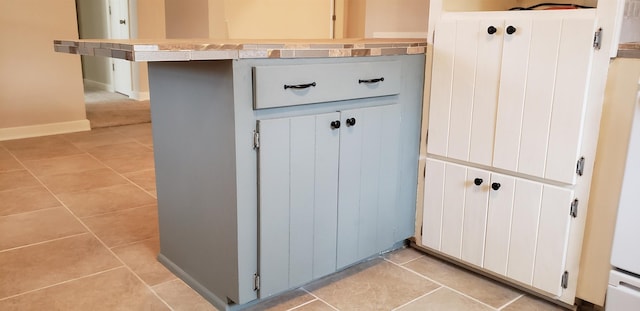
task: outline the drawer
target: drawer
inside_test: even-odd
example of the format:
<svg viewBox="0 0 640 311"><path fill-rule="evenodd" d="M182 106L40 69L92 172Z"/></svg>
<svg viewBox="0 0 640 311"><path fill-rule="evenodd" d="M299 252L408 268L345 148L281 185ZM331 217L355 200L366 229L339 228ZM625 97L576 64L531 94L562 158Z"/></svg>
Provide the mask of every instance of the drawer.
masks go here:
<svg viewBox="0 0 640 311"><path fill-rule="evenodd" d="M257 66L253 68L254 98L254 109L259 109L281 107L314 103L381 96L398 94L400 89L401 65L399 61L386 61L384 62L365 62L355 63L263 66Z"/></svg>

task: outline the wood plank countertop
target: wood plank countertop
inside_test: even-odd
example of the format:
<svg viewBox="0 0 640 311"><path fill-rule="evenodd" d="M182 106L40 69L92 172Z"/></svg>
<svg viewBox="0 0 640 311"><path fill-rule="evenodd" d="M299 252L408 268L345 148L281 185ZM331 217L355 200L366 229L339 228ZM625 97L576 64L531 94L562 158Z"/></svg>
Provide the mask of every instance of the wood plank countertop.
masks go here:
<svg viewBox="0 0 640 311"><path fill-rule="evenodd" d="M108 57L133 61L180 61L261 58L307 58L330 57L348 57L425 54L427 43L425 39L336 39L314 40L228 40L198 39L180 40L176 39L150 40L121 40L96 39L92 40L54 40L54 48L56 52L84 55Z"/></svg>
<svg viewBox="0 0 640 311"><path fill-rule="evenodd" d="M623 43L619 45L618 53L618 57L623 58L639 58L640 60L640 42L631 42L629 43Z"/></svg>

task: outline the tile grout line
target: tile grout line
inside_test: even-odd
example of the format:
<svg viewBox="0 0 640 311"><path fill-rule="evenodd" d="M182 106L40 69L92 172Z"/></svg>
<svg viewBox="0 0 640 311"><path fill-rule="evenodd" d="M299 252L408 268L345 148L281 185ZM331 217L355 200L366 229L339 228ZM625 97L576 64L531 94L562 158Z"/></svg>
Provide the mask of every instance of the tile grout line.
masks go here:
<svg viewBox="0 0 640 311"><path fill-rule="evenodd" d="M32 171L25 166L23 162L18 159L13 153L10 154L24 167L26 171L30 174L65 208L82 225L102 246L106 248L109 253L110 253L131 273L157 298L166 306L173 311L175 310L163 299L162 299L154 289L141 279L139 275L137 274L118 256L113 251L76 215L70 210L66 204L44 184L40 178L35 175ZM93 157L94 156L85 151L83 152ZM109 169L114 170L110 168L110 166Z"/></svg>
<svg viewBox="0 0 640 311"><path fill-rule="evenodd" d="M309 291L306 288L302 287L301 289L317 299L318 300L324 303L336 311L341 311L338 308L332 305L323 299Z"/></svg>
<svg viewBox="0 0 640 311"><path fill-rule="evenodd" d="M315 298L311 300L303 303L301 304L288 309L285 311L293 311L299 308L307 305L313 302L318 301L320 301L316 298Z"/></svg>
<svg viewBox="0 0 640 311"><path fill-rule="evenodd" d="M0 250L0 253L2 253L10 251L17 250L28 247L33 246L35 246L65 239L75 237L86 234L90 234L88 233L90 232L86 231L84 232L70 235L62 237L55 238L44 241L42 241L25 245L18 246L6 249Z"/></svg>
<svg viewBox="0 0 640 311"><path fill-rule="evenodd" d="M525 296L527 294L521 294L521 295L514 299L508 302L504 305L502 307L498 308L498 310L502 310L512 304L516 301Z"/></svg>
<svg viewBox="0 0 640 311"><path fill-rule="evenodd" d="M34 210L30 210L16 213L4 215L0 215L0 218L21 215L29 214L44 211L50 210L58 208L64 208L63 206L57 205L59 206L48 207L40 209Z"/></svg>
<svg viewBox="0 0 640 311"><path fill-rule="evenodd" d="M9 299L29 294L35 292L43 290L57 286L72 282L88 278L95 276L113 271L118 269L125 268L125 266L116 266L118 267L111 268L101 271L86 275L80 277L74 278L53 284L23 292L13 295L1 298L0 297L0 301L9 300Z"/></svg>
<svg viewBox="0 0 640 311"><path fill-rule="evenodd" d="M452 288L434 280L411 269L401 265L396 264L392 262L391 263L414 274L430 281L441 286L459 294L470 299L479 303L493 310L497 310L498 309L494 307L489 305L488 304L468 295L468 294L462 292L458 290ZM385 259L383 259L387 261L389 260Z"/></svg>
<svg viewBox="0 0 640 311"><path fill-rule="evenodd" d="M424 297L428 296L433 293L445 287L442 286L440 286L426 293L403 304L391 310L391 311L395 311L400 309Z"/></svg>

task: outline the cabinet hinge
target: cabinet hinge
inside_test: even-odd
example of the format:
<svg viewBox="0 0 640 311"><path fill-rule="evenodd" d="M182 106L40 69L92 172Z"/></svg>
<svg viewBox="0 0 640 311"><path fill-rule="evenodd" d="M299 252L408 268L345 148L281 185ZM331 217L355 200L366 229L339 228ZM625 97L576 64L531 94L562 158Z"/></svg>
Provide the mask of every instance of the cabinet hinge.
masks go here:
<svg viewBox="0 0 640 311"><path fill-rule="evenodd" d="M576 198L571 204L570 211L570 215L574 218L576 218L578 214L578 210L579 200Z"/></svg>
<svg viewBox="0 0 640 311"><path fill-rule="evenodd" d="M423 234L423 224L421 227L420 235L422 236Z"/></svg>
<svg viewBox="0 0 640 311"><path fill-rule="evenodd" d="M568 287L568 281L569 275L568 271L565 271L562 276L561 282L561 286L564 290L565 289Z"/></svg>
<svg viewBox="0 0 640 311"><path fill-rule="evenodd" d="M578 176L582 176L584 172L585 159L586 158L582 157L577 161L576 170L576 174L577 172Z"/></svg>
<svg viewBox="0 0 640 311"><path fill-rule="evenodd" d="M256 291L258 291L260 288L260 277L258 273L254 274L254 286L253 290Z"/></svg>
<svg viewBox="0 0 640 311"><path fill-rule="evenodd" d="M426 164L423 171L423 177L427 178L426 177Z"/></svg>
<svg viewBox="0 0 640 311"><path fill-rule="evenodd" d="M260 135L258 131L254 131L253 138L253 149L258 150L260 147Z"/></svg>
<svg viewBox="0 0 640 311"><path fill-rule="evenodd" d="M601 28L599 28L595 33L594 35L593 44L594 49L599 50L601 49L602 39L602 35L603 29Z"/></svg>

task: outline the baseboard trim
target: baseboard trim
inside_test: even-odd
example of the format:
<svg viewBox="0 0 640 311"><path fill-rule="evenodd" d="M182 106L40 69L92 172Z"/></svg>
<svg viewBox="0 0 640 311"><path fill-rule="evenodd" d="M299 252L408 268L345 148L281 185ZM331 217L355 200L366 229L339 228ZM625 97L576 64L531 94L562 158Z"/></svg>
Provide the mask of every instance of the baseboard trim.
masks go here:
<svg viewBox="0 0 640 311"><path fill-rule="evenodd" d="M151 99L150 98L150 93L148 92L144 92L132 91L130 97L132 99L140 101L147 100Z"/></svg>
<svg viewBox="0 0 640 311"><path fill-rule="evenodd" d="M86 131L90 131L90 123L88 119L84 119L82 120L52 123L6 128L0 128L0 141L25 138L35 137L59 134L75 132Z"/></svg>
<svg viewBox="0 0 640 311"><path fill-rule="evenodd" d="M98 88L99 89L110 92L114 92L114 89L112 85L110 84L100 82L93 80L87 79L83 79L84 86L85 85L90 86L94 88Z"/></svg>

